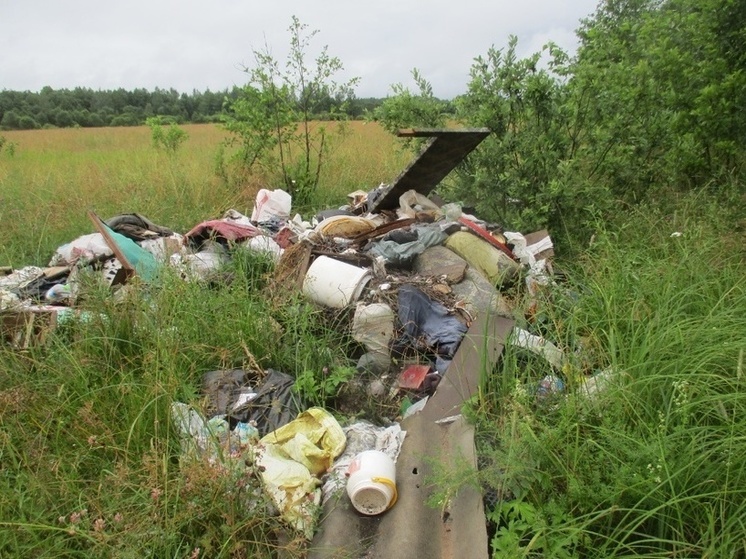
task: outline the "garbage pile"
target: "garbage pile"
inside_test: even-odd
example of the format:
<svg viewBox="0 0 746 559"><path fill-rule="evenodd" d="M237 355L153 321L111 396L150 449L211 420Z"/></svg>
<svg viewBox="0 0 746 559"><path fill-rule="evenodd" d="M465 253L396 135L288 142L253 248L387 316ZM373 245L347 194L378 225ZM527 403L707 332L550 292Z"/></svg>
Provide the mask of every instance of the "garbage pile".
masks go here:
<svg viewBox="0 0 746 559"><path fill-rule="evenodd" d="M43 340L59 324L79 313L74 306L81 289L80 274L97 273L114 291L137 277L140 282L155 283L164 269L175 269L185 281L206 281L227 264L236 246L264 254L275 260L272 284L276 293L301 293L320 307L350 310L349 333L364 349L356 369L371 379L366 391L375 398L395 396L401 400L401 420L421 412L442 384L465 336L481 316L513 316L510 291L535 297L551 280L552 241L546 231L525 234L504 231L453 204L426 195L450 169L446 165L415 188L401 191L421 169L433 147L453 136L444 133L391 185L350 193L346 204L307 219L291 213L292 197L282 190L260 190L250 217L232 208L219 218L207 219L181 235L136 213L115 216L105 221L89 211L94 230L58 248L46 267L29 266L0 273L0 310L3 343L22 350ZM314 532L314 509L343 490L347 469L357 454L368 449L385 452L394 462L407 436L396 421L382 427L363 422L342 427L326 409L304 407L293 390L294 378L279 371L256 368L252 370L211 371L204 375L202 390L209 404L202 410L187 403L173 403L172 420L182 436L183 459L206 459L233 468L253 468L263 487L286 522L311 540ZM511 342L543 355L556 369L562 369L563 351L528 331L515 330ZM546 390L560 389L548 381Z"/></svg>

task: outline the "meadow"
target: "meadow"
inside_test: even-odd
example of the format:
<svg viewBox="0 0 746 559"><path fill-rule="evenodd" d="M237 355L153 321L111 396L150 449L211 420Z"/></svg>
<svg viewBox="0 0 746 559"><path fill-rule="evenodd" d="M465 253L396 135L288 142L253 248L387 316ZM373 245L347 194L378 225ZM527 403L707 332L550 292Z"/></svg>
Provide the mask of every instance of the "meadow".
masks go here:
<svg viewBox="0 0 746 559"><path fill-rule="evenodd" d="M744 372L746 297L746 255L742 222L726 219L719 200L704 191L672 196L598 221L592 241L555 258L562 277L544 291L536 312L529 316L519 303L516 319L562 348L568 358L561 372L567 388L563 394L546 400L536 398L536 385L552 371L544 360L510 345L494 371L486 371L480 393L464 410L477 426L481 471L442 472L429 482L444 496L467 483L478 483L490 497L487 510L493 558L746 557L746 379ZM171 402L198 402L200 380L205 371L258 364L297 375L350 366L350 337L328 313L298 298L277 306L267 290L268 260L243 253L230 264L231 284L206 286L166 275L158 286L131 291L116 299L92 281L80 304L92 318L67 324L41 345L22 352L0 348L0 557L232 557L302 557L307 549L302 538L290 538L265 504L257 502L249 479L229 475L207 462L179 463L179 440L168 417ZM181 232L230 208L250 212L257 189L269 185L267 177L225 178L217 164L224 132L211 125L184 126L190 137L173 157L152 147L149 128L53 130L2 133L18 146L13 155L0 151L0 266L45 265L56 247L92 229L85 210L94 209L103 217L133 211ZM304 214L343 203L346 193L392 180L410 159L376 124L352 123L348 135L335 147L312 207L297 209ZM603 372L597 394L588 396L586 381Z"/></svg>
<svg viewBox="0 0 746 559"><path fill-rule="evenodd" d="M155 222L183 232L201 221L221 215L229 207L250 214L258 188L273 187L268 177L225 178L224 167L229 166L230 146L224 152L220 147L227 134L218 125L183 125L189 137L176 154L171 155L153 148L150 127L58 129L2 132L7 140L18 146L12 156L6 152L0 153L0 215L3 225L0 261L5 265L44 264L56 247L91 229L85 211L92 209L105 218L116 214L138 212ZM358 189L367 190L394 179L411 157L400 149L395 140L376 124L355 121L346 124L344 135L333 134L330 162L323 170L319 194L315 202L316 210L345 204L345 194ZM293 208L303 214L312 208ZM337 124L327 124L332 131Z"/></svg>

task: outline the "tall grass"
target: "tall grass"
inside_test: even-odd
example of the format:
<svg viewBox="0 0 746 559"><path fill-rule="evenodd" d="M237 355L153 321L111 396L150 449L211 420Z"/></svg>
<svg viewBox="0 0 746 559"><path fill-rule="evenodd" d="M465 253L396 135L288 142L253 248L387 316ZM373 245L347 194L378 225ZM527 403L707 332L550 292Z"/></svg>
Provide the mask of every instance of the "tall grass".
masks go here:
<svg viewBox="0 0 746 559"><path fill-rule="evenodd" d="M93 208L104 218L123 213L139 212L157 223L185 232L200 221L221 215L229 207L250 214L258 188L282 188L278 175L271 174L241 177L230 169L231 148L220 148L226 134L218 125L184 125L189 138L173 157L151 146L151 132L148 127L17 131L3 132L8 140L17 143L15 154L0 153L0 219L3 223L0 247L0 264L7 265L46 264L55 248L92 229L85 210ZM396 149L396 141L374 123L353 122L347 124L347 133L335 140L321 177L321 188L312 202L313 207L293 208L308 217L310 212L345 203L345 194L356 189L368 190L395 177L408 158Z"/></svg>
<svg viewBox="0 0 746 559"><path fill-rule="evenodd" d="M264 258L241 252L228 271L231 283L190 283L168 273L155 285L131 290L116 298L89 285L81 319L59 326L47 344L22 353L0 347L0 421L3 427L0 436L0 557L191 557L227 557L277 557L281 548L287 558L300 553L299 541L290 539L266 500L257 496L259 484L250 469L233 473L207 461L181 462L179 440L168 415L172 401L200 404L200 381L205 372L220 368L250 368L254 362L295 375L306 369L320 370L332 362L347 366L348 337L321 321L312 305L300 301L287 303L294 311L271 309L265 274L272 267ZM298 323L315 325L314 332L298 327Z"/></svg>
<svg viewBox="0 0 746 559"><path fill-rule="evenodd" d="M255 557L300 556L302 547L257 493L258 483L250 469L236 474L206 461L184 462L169 414L171 402L199 403L201 379L205 372L222 368L249 368L254 363L293 375L349 365L350 336L322 311L299 298L284 297L282 306L268 287L267 274L273 267L257 255L238 251L224 276L211 284L187 282L168 272L154 285L132 287L116 296L90 279L79 306L83 317L61 325L46 342L21 353L0 345L0 557ZM231 154L219 148L225 133L213 125L185 126L189 139L173 158L152 148L149 128L54 130L5 133L18 146L13 156L0 152L0 265L46 265L56 247L92 230L85 211L93 207L101 217L134 211L181 232L232 207L249 214L258 188L275 188L271 178L226 176L216 172L217 156ZM348 191L372 188L396 175L401 161L393 140L375 125L353 124L351 133L337 146L322 181L324 193L317 198L318 209L342 204Z"/></svg>
<svg viewBox="0 0 746 559"><path fill-rule="evenodd" d="M480 437L483 452L492 457L492 466L482 473L500 497L490 514L495 524L494 557L743 557L746 552L746 472L746 379L743 368L746 349L746 270L743 245L733 240L734 233L722 231L722 208L699 195L683 201L674 215L650 206L631 213L623 226L601 232L579 262L567 263L572 281L551 288L533 327L566 350L568 359L562 373L568 388L566 395L541 399L533 392L543 376L554 373L540 358L509 347L500 370L485 387ZM597 394L589 395L583 380L602 371L608 380Z"/></svg>

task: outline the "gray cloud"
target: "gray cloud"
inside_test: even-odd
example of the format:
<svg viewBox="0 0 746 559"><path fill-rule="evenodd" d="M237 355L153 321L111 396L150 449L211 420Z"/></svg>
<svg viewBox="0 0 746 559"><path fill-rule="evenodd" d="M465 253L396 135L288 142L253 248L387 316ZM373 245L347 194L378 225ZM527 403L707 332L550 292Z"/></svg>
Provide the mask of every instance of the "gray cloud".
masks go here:
<svg viewBox="0 0 746 559"><path fill-rule="evenodd" d="M211 89L219 90L246 82L241 66L253 63L252 50L269 44L274 55L281 58L286 54L291 16L296 15L311 28L321 30L313 45L328 45L330 53L344 61L347 76L360 76L358 96L386 96L392 83L411 84L410 70L416 66L432 82L436 96L449 97L464 92L472 59L487 52L491 45L502 48L511 34L518 36L521 55L535 51L550 39L570 51L576 47L575 31L580 19L594 12L596 0L525 0L518 2L475 0L383 0L369 4L338 0L320 2L281 0L258 2L254 0L214 0L210 2L191 0L135 0L113 3L88 0L0 0L0 89L36 91L47 85L56 88L90 87L95 89L172 88L182 91Z"/></svg>

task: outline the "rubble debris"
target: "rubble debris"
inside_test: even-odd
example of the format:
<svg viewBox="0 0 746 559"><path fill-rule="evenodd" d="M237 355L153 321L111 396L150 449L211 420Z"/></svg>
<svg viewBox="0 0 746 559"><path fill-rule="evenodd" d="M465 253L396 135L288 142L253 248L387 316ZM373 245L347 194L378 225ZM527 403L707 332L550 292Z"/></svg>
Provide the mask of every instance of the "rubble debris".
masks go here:
<svg viewBox="0 0 746 559"><path fill-rule="evenodd" d="M353 379L361 395L401 411L404 417L385 428L358 424L342 428L327 410L306 407L293 390L294 377L274 370L219 369L203 375L204 408L173 402L171 419L181 433L185 455L223 463L230 470L252 468L288 524L313 540L311 558L324 548L368 557L441 556L446 550L454 556L486 557L487 548L481 497L470 487L453 497L440 511L422 508L431 491L420 482L432 471L431 460L453 468L461 456L476 467L472 429L460 414L463 403L477 392L481 376L491 372L513 327L513 314L519 321L522 310L511 303L524 289L533 297L551 281L552 242L547 233L496 232L456 204L427 196L442 178L489 133L485 128L465 131L417 130L405 134L432 137L429 145L391 185L349 194L347 207L321 211L307 222L298 213L291 219L291 196L281 190L260 190L250 218L233 208L220 218L203 220L182 236L133 212L102 221L91 212L91 219L97 231L58 248L46 269L1 270L0 291L2 341L22 350L47 339L59 318L76 314L76 275L86 268L98 273L115 289L135 275L145 282L155 282L163 269L174 268L189 282L210 279L242 249L265 253L276 263L266 294L276 308L299 295L349 321L347 334L360 344L353 349L360 374ZM371 519L357 513L344 492L349 463L363 450L383 450L395 463L399 503L385 515ZM510 342L540 354L554 369L536 390L554 394L563 378L564 355L558 347L527 330L515 329ZM591 396L602 390L608 379L603 374L580 385ZM315 508L322 503L319 487L324 480L324 520L315 538ZM361 532L388 534L363 550ZM436 525L437 538L427 531Z"/></svg>
<svg viewBox="0 0 746 559"><path fill-rule="evenodd" d="M419 276L444 278L449 284L457 284L463 280L468 266L466 261L444 246L437 245L427 249L414 260L414 270Z"/></svg>

